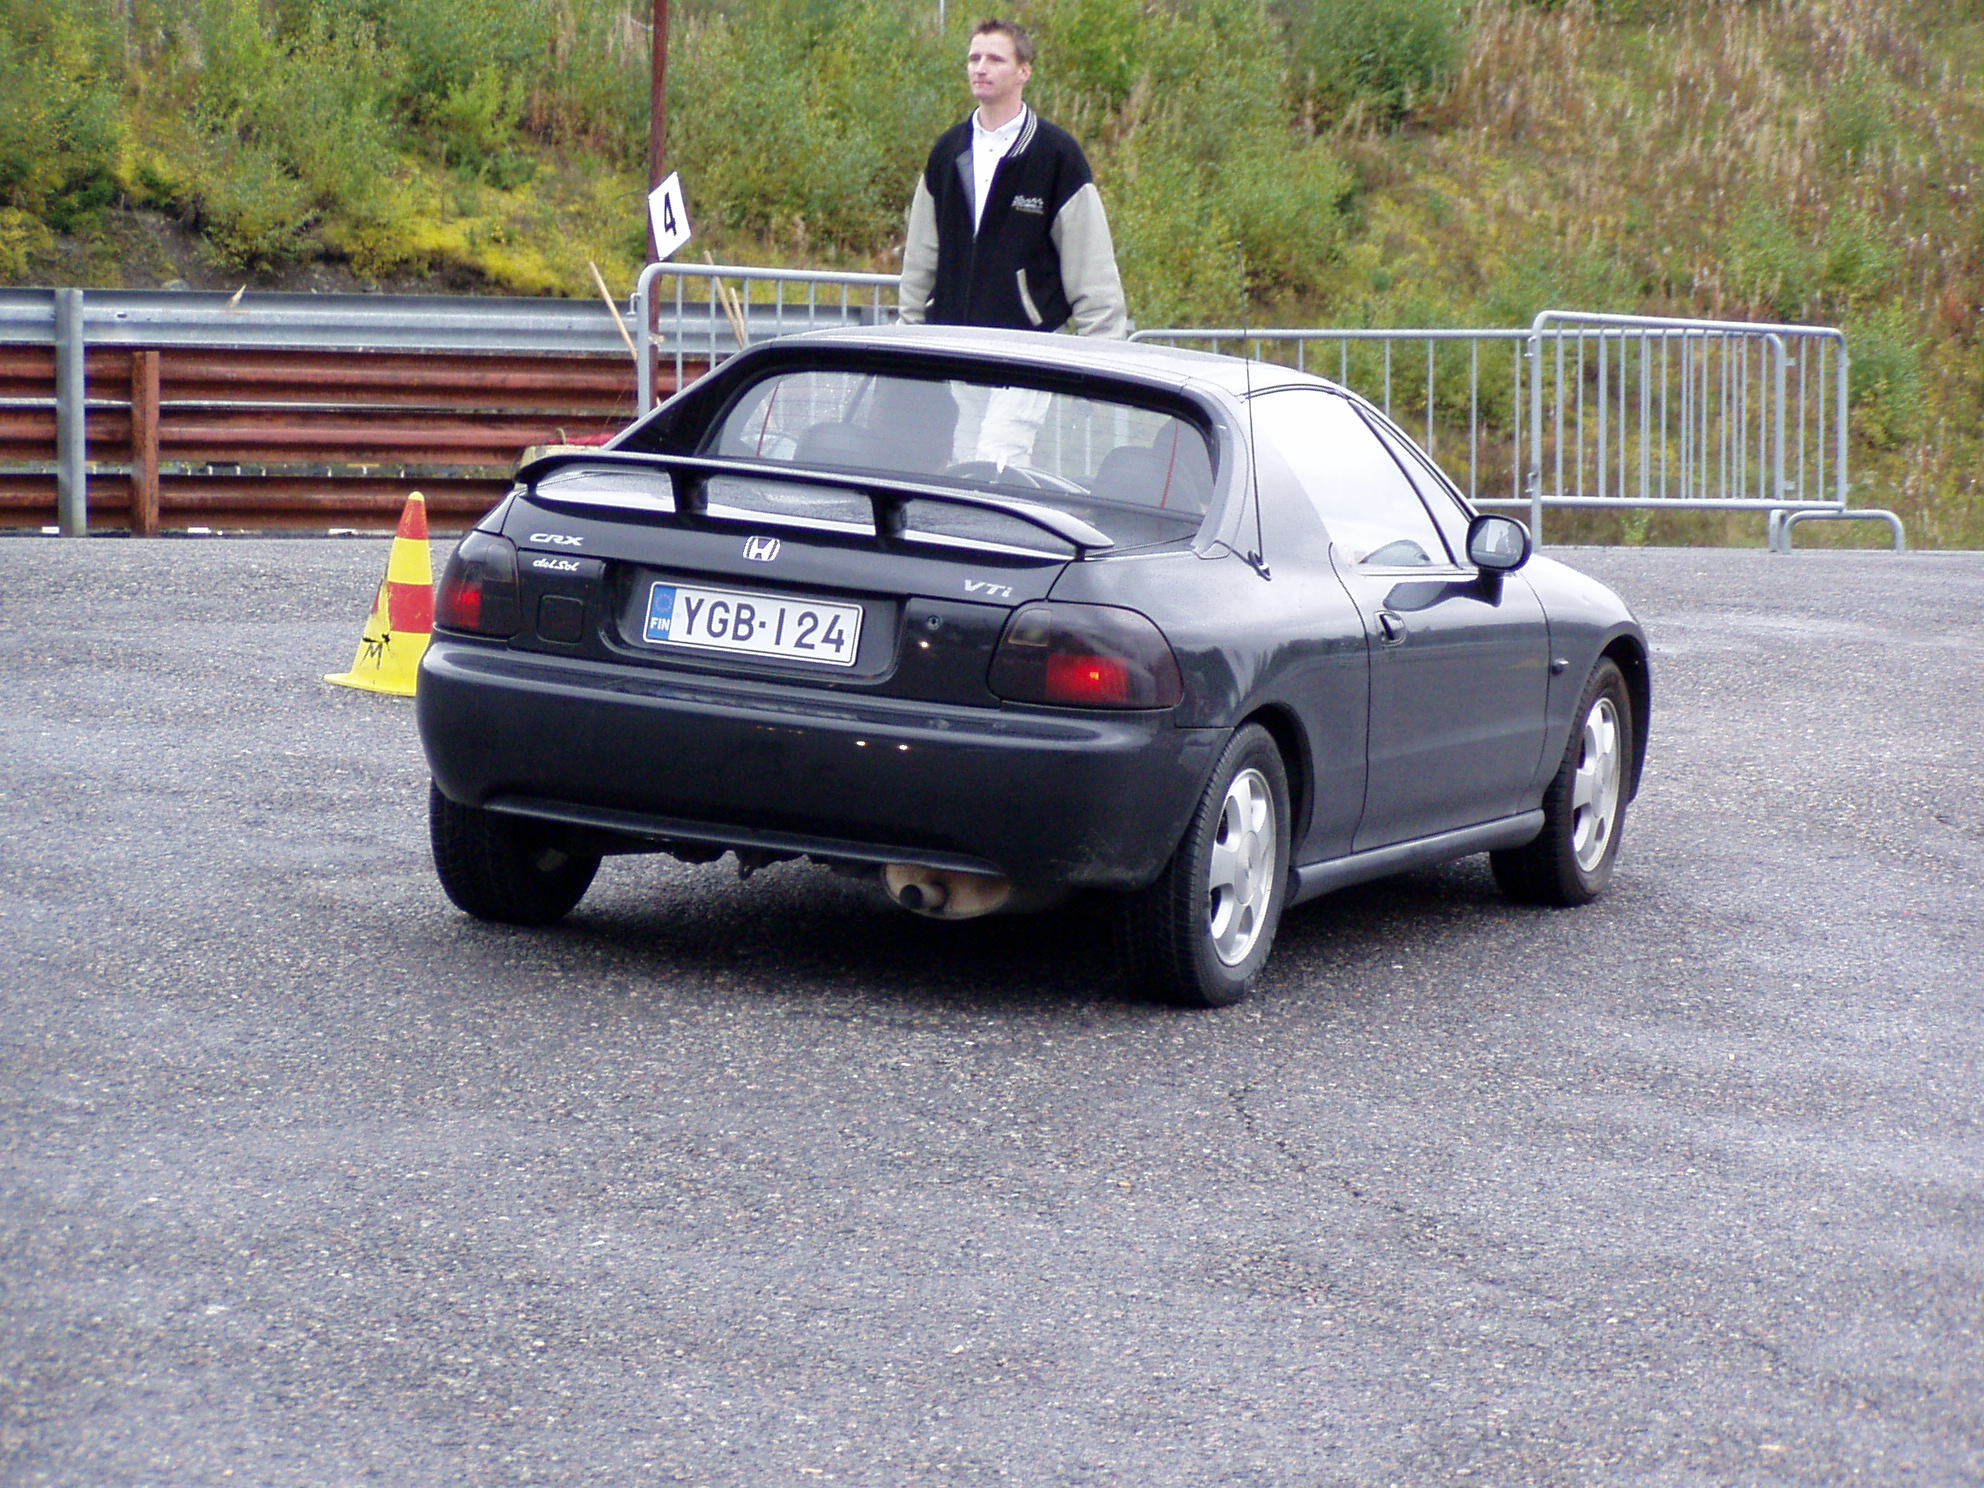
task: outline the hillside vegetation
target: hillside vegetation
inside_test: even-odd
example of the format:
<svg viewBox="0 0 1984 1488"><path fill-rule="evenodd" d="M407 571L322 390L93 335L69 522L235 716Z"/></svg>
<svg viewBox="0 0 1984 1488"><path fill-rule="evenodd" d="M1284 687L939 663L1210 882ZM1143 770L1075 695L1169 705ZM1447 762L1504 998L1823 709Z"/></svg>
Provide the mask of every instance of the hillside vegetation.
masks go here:
<svg viewBox="0 0 1984 1488"><path fill-rule="evenodd" d="M1853 351L1856 504L1897 508L1919 546L1982 546L1984 227L1974 204L1984 166L1984 0L1029 0L1013 8L1042 41L1031 100L1087 142L1115 229L1135 317L1141 324L1523 325L1545 306L1842 325ZM0 282L156 285L169 280L589 295L592 263L624 294L643 260L648 48L642 0L0 0ZM670 60L668 164L682 173L698 235L689 252L735 262L894 269L909 186L934 135L968 108L961 61L972 12L901 0L676 0ZM1553 518L1552 537L1759 541L1755 518ZM1873 541L1872 532L1831 528L1800 543Z"/></svg>

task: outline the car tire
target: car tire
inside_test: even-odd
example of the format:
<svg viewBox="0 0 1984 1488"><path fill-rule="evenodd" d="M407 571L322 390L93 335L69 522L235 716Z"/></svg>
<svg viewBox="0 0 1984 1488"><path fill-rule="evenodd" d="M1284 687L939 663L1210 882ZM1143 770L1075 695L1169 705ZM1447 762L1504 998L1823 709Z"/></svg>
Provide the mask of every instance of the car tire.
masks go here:
<svg viewBox="0 0 1984 1488"><path fill-rule="evenodd" d="M1230 740L1171 860L1154 884L1126 896L1120 908L1123 954L1133 992L1175 1006L1201 1008L1228 1007L1248 996L1269 956L1287 895L1291 818L1285 764L1271 736L1257 725L1245 725Z"/></svg>
<svg viewBox="0 0 1984 1488"><path fill-rule="evenodd" d="M1623 831L1629 795L1628 782L1636 736L1630 695L1618 666L1608 658L1600 662L1587 682L1563 759L1543 798L1544 826L1538 836L1525 846L1490 853L1492 870L1500 891L1516 902L1567 907L1588 903L1604 890L1612 876Z"/></svg>
<svg viewBox="0 0 1984 1488"><path fill-rule="evenodd" d="M547 925L565 916L586 893L599 867L600 855L572 851L562 842L557 828L456 803L430 785L430 836L436 872L449 899L461 910L479 919L514 925Z"/></svg>

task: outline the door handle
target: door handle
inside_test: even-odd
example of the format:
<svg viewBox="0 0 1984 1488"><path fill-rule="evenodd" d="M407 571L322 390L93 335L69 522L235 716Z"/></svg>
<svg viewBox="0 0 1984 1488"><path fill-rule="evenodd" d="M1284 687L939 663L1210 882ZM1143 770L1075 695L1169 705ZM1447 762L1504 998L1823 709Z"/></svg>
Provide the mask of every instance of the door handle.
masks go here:
<svg viewBox="0 0 1984 1488"><path fill-rule="evenodd" d="M1384 645L1392 646L1401 644L1407 639L1408 629L1404 621L1395 613L1388 610L1378 612L1376 617Z"/></svg>

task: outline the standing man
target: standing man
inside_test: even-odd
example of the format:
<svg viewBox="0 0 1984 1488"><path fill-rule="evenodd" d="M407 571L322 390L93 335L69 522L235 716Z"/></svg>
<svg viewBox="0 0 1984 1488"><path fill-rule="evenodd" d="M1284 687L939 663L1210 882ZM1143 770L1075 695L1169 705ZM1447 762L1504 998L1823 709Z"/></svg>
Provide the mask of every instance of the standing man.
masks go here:
<svg viewBox="0 0 1984 1488"><path fill-rule="evenodd" d="M1032 37L1012 21L990 19L979 22L970 39L966 78L978 105L972 116L938 138L916 187L910 210L899 296L902 321L1056 331L1071 320L1082 335L1122 338L1128 333L1126 307L1106 218L1084 154L1072 135L1039 117L1021 99L1036 54Z"/></svg>

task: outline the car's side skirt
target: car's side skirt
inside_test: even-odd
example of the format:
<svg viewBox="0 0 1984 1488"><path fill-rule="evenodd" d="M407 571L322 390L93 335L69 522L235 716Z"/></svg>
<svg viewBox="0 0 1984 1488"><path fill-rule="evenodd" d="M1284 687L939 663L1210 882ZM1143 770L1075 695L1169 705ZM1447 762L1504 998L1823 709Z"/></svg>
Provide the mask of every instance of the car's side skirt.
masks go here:
<svg viewBox="0 0 1984 1488"><path fill-rule="evenodd" d="M1534 839L1543 826L1544 818L1540 809L1505 818L1291 869L1290 904L1299 903L1342 888L1476 853L1520 846Z"/></svg>

